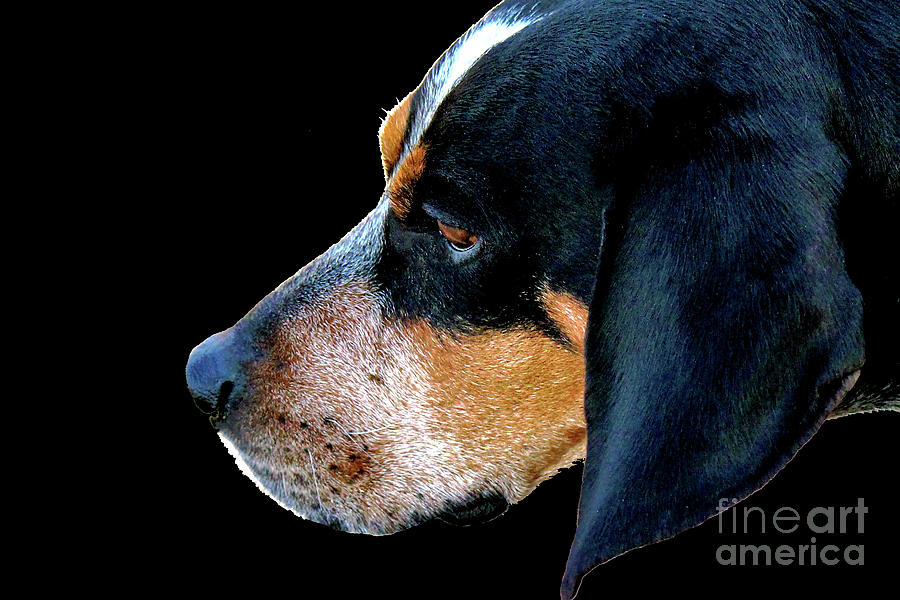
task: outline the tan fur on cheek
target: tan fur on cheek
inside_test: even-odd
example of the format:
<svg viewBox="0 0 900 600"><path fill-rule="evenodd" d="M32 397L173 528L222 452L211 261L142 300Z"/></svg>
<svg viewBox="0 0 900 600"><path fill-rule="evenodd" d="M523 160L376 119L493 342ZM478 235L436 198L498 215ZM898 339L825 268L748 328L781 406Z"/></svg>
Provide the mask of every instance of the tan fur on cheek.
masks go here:
<svg viewBox="0 0 900 600"><path fill-rule="evenodd" d="M529 493L536 485L583 456L586 432L583 412L584 364L581 356L565 349L538 332L527 330L494 332L452 340L436 338L428 327L418 323L412 327L424 357L433 396L433 411L438 414L445 432L457 441L459 450L455 456L447 458L449 468L480 473L484 479L501 488L508 500L517 501Z"/></svg>
<svg viewBox="0 0 900 600"><path fill-rule="evenodd" d="M401 529L484 492L500 492L511 502L520 500L540 482L584 456L585 434L583 407L584 364L581 355L536 331L520 329L454 337L420 321L396 321L383 316L384 299L361 282L346 282L302 306L276 327L264 349L266 356L252 370L247 395L220 432L242 469L279 503L303 517L351 531L387 533Z"/></svg>
<svg viewBox="0 0 900 600"><path fill-rule="evenodd" d="M577 352L583 355L588 316L588 309L585 304L568 293L551 291L549 287L544 286L541 294L543 303L548 316L556 324L560 331L569 341Z"/></svg>

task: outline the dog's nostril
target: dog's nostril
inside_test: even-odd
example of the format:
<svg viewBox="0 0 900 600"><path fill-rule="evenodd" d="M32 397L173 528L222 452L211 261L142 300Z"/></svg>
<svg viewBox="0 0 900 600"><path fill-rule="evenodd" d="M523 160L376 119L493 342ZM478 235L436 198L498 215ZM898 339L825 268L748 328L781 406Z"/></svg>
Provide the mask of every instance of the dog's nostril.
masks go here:
<svg viewBox="0 0 900 600"><path fill-rule="evenodd" d="M211 414L217 410L217 404L205 397L199 396L194 396L194 404L199 410L205 414Z"/></svg>
<svg viewBox="0 0 900 600"><path fill-rule="evenodd" d="M231 394L234 388L233 381L224 381L220 386L218 394L214 399L208 396L202 395L194 396L194 403L197 408L205 414L211 414L216 413L221 415L226 412Z"/></svg>
<svg viewBox="0 0 900 600"><path fill-rule="evenodd" d="M229 399L234 387L233 381L224 381L220 388L215 409L216 410L221 413L225 411L228 404Z"/></svg>
<svg viewBox="0 0 900 600"><path fill-rule="evenodd" d="M228 409L228 402L231 398L231 394L234 390L234 381L223 381L219 389L219 393L214 400L208 396L194 396L194 404L198 409L205 414L210 415L214 413L218 415L223 416Z"/></svg>

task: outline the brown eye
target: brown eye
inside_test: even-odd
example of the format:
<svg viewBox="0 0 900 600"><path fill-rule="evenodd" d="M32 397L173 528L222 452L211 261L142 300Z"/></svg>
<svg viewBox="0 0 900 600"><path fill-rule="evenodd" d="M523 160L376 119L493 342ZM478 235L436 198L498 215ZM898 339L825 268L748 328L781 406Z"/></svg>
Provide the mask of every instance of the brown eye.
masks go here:
<svg viewBox="0 0 900 600"><path fill-rule="evenodd" d="M441 233L447 241L448 245L455 251L462 252L469 250L475 246L479 239L477 235L467 230L451 226L437 220L438 227Z"/></svg>

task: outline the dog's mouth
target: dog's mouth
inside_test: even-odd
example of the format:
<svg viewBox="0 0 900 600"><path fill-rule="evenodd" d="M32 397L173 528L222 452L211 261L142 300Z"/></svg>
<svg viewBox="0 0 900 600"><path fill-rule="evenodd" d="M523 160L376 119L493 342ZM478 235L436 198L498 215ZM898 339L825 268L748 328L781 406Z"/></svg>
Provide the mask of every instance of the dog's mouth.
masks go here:
<svg viewBox="0 0 900 600"><path fill-rule="evenodd" d="M447 508L435 517L439 520L455 526L468 526L488 522L504 514L510 505L506 498L498 492L486 492L470 499L453 505Z"/></svg>
<svg viewBox="0 0 900 600"><path fill-rule="evenodd" d="M427 505L399 507L384 515L365 516L346 504L346 490L341 490L323 477L322 466L316 463L310 453L307 461L300 461L294 465L286 465L260 455L257 448L248 447L221 430L219 437L237 463L239 469L265 493L283 507L303 518L342 531L380 535L396 532L434 519L455 526L468 526L488 522L502 515L510 507L510 503L500 491L493 489L472 492L455 501L448 501L442 507L434 506L430 511Z"/></svg>

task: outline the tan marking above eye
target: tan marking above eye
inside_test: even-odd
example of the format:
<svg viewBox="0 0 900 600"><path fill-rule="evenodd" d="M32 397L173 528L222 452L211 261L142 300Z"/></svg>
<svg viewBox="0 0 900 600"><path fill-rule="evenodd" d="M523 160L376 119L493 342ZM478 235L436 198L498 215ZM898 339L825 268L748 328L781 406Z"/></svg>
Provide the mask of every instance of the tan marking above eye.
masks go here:
<svg viewBox="0 0 900 600"><path fill-rule="evenodd" d="M409 117L410 103L413 92L411 92L388 113L383 121L379 130L379 137L383 168L386 179L392 171L400 157L403 138L405 134Z"/></svg>
<svg viewBox="0 0 900 600"><path fill-rule="evenodd" d="M470 231L448 225L440 221L437 221L438 228L447 241L457 250L467 250L474 246L478 241L478 236Z"/></svg>
<svg viewBox="0 0 900 600"><path fill-rule="evenodd" d="M413 206L413 190L424 169L426 157L426 146L420 143L410 152L396 169L391 177L389 185L389 194L391 206L397 216L402 219L407 218Z"/></svg>

